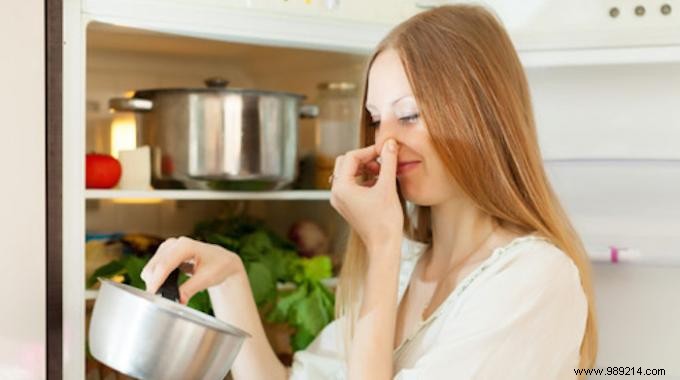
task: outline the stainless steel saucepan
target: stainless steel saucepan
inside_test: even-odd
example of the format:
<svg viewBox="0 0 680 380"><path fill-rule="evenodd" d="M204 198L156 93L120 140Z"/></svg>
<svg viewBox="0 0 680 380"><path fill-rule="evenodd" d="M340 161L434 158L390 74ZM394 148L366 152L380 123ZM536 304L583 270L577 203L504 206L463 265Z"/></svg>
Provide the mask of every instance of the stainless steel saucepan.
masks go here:
<svg viewBox="0 0 680 380"><path fill-rule="evenodd" d="M161 288L159 296L127 285L100 278L101 286L94 307L89 329L89 346L91 354L99 361L125 374L139 379L152 380L192 379L223 380L230 369L244 341L250 334L213 317L173 301L178 298L177 281L178 273L176 269Z"/></svg>
<svg viewBox="0 0 680 380"><path fill-rule="evenodd" d="M250 89L227 88L227 81L220 78L206 79L206 88L173 88L137 90L132 98L117 98L109 100L112 110L138 112L137 145L150 145L154 153L153 178L155 188L173 187L206 188L201 185L211 183L218 189L270 190L283 188L294 180L298 173L297 161L298 121L299 117L317 117L318 106L301 104L305 96L291 93Z"/></svg>

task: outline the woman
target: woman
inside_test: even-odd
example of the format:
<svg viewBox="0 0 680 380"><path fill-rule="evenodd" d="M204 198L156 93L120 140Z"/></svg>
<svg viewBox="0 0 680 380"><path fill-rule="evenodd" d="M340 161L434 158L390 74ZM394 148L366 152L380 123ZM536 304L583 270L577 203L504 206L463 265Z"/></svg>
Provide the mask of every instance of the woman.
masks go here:
<svg viewBox="0 0 680 380"><path fill-rule="evenodd" d="M378 46L368 62L361 129L365 147L337 157L334 168L331 203L351 227L338 291L336 320L326 327L307 349L296 353L291 370L281 366L268 343L239 257L219 247L183 238L167 240L142 272L149 291L155 291L172 269L187 261L194 260L194 274L181 288L181 302L185 302L195 293L207 287L217 316L250 332L254 337L246 342L232 368L234 379L323 379L327 378L378 379L574 379L574 369L593 366L597 343L590 269L584 250L550 186L542 166L526 77L509 37L495 17L480 6L453 5L440 7L415 15L392 30Z"/></svg>

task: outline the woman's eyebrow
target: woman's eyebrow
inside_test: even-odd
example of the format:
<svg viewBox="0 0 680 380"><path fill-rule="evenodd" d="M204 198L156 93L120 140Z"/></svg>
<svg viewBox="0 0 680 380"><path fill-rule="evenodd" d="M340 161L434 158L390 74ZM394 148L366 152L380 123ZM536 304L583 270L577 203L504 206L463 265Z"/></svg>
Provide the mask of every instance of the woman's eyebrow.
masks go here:
<svg viewBox="0 0 680 380"><path fill-rule="evenodd" d="M393 105L403 99L407 97L414 96L411 94L406 94L399 97L391 102L391 105ZM376 108L371 104L367 103L365 107L368 109L369 108Z"/></svg>

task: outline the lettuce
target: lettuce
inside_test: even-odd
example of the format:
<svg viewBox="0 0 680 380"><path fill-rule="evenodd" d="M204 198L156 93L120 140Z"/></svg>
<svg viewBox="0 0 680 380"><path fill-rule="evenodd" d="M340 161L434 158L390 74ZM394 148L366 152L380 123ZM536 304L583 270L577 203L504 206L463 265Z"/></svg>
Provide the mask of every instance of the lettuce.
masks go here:
<svg viewBox="0 0 680 380"><path fill-rule="evenodd" d="M266 228L261 221L243 216L224 220L217 219L200 223L196 226L195 236L208 242L219 245L239 255L245 266L255 301L265 316L266 321L274 323L286 323L295 328L296 332L291 338L291 345L294 351L305 349L326 325L331 322L334 316L334 295L322 284L322 280L332 277L332 262L328 256L318 256L311 258L303 258L297 254L294 244L278 236ZM291 291L276 291L276 283L293 283L296 288Z"/></svg>

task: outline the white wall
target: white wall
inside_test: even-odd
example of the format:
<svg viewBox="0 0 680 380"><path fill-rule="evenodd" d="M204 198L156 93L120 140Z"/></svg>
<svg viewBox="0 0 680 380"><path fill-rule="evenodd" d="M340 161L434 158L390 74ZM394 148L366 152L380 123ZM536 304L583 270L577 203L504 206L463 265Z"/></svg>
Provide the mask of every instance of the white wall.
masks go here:
<svg viewBox="0 0 680 380"><path fill-rule="evenodd" d="M0 140L0 171L3 179L0 188L0 235L3 269L0 278L0 287L2 294L2 311L0 315L0 379L41 379L45 377L45 171L44 146L45 142L44 83L44 2L40 0L5 0L0 3L0 44L3 50L0 62L0 126L3 136Z"/></svg>

